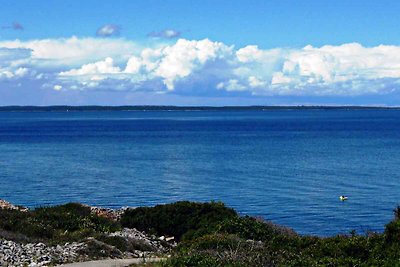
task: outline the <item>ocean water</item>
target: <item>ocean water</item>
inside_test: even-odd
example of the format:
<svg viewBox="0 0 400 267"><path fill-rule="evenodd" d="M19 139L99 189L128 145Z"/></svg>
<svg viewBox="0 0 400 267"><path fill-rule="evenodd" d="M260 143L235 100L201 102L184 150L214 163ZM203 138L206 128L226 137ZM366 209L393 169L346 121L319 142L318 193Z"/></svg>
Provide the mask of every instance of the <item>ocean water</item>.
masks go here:
<svg viewBox="0 0 400 267"><path fill-rule="evenodd" d="M287 110L246 111L179 111L45 112L0 112L0 197L17 204L33 207L70 202L81 202L94 205L113 207L130 206L147 206L181 200L204 201L216 200L224 202L243 214L263 217L274 222L290 227L302 234L331 235L348 232L353 229L361 233L369 230L380 231L393 217L393 210L400 202L400 110ZM350 200L343 202L339 201L339 195L347 195Z"/></svg>

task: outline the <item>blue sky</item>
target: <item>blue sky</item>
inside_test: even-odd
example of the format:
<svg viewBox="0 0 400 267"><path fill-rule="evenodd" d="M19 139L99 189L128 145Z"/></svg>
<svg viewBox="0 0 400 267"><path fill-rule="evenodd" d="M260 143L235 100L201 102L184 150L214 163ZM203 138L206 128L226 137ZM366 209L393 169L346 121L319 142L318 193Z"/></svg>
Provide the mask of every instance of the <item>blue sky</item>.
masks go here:
<svg viewBox="0 0 400 267"><path fill-rule="evenodd" d="M225 1L168 1L164 0L130 1L0 1L0 105L107 104L236 105L356 104L361 105L400 105L400 58L399 1Z"/></svg>

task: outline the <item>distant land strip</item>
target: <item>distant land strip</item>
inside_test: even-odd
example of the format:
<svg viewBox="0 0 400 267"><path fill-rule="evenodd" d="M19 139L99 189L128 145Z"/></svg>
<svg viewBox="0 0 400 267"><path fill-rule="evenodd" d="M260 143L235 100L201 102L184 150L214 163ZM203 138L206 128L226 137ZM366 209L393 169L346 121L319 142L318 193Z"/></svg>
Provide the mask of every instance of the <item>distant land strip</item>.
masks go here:
<svg viewBox="0 0 400 267"><path fill-rule="evenodd" d="M301 106L303 105L297 106L177 106L145 105L123 106L102 106L98 105L78 106L57 105L55 106L0 106L0 112L49 112L88 111L176 111L206 111L243 110L281 110L285 109L302 110L315 110L319 109L328 110L340 109L345 110L351 109L352 110L385 109L400 109L398 106L393 107L377 106Z"/></svg>

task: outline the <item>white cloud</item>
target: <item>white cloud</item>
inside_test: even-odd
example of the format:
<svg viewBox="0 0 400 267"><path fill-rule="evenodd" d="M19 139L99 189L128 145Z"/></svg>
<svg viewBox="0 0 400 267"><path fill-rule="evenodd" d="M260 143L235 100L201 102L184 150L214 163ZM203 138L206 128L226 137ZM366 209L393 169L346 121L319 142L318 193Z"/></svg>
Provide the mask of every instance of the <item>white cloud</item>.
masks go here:
<svg viewBox="0 0 400 267"><path fill-rule="evenodd" d="M181 32L171 29L167 29L162 31L156 32L152 32L148 34L149 37L162 38L172 39L173 38L177 38L181 36Z"/></svg>
<svg viewBox="0 0 400 267"><path fill-rule="evenodd" d="M179 39L175 45L165 47L162 52L163 57L155 72L156 75L163 78L165 84L169 90L174 90L174 81L188 76L195 71L203 66L207 61L214 60L218 58L223 58L231 53L231 48L219 42L213 42L207 39L199 41L190 41L183 39Z"/></svg>
<svg viewBox="0 0 400 267"><path fill-rule="evenodd" d="M14 73L15 73L16 76L21 77L25 76L28 72L29 70L27 68L21 67L19 68L17 68Z"/></svg>
<svg viewBox="0 0 400 267"><path fill-rule="evenodd" d="M239 49L236 53L239 64L234 73L242 84L247 84L248 90L255 94L318 95L357 95L373 93L385 93L393 90L395 85L392 80L400 79L400 46L380 46L369 48L364 47L356 43L337 46L325 46L318 48L307 46L301 49L278 49L262 50L255 46L249 46ZM377 79L381 79L385 86L376 84ZM226 90L230 90L227 85Z"/></svg>
<svg viewBox="0 0 400 267"><path fill-rule="evenodd" d="M101 27L96 31L96 35L102 37L118 36L120 33L121 27L117 25L113 24L106 24Z"/></svg>
<svg viewBox="0 0 400 267"><path fill-rule="evenodd" d="M92 80L98 74L107 74L102 77L119 79L124 78L129 78L135 81L161 79L168 90L173 90L177 81L189 76L203 67L206 63L217 59L221 59L232 54L230 47L218 42L213 42L207 39L199 41L191 41L180 38L175 44L153 49L149 48L143 50L139 56L132 56L127 62L124 71L114 66L112 58L107 58L106 60L84 65L78 69L74 69L60 73L60 76L78 76L79 80L82 80L82 76L86 75L88 80ZM127 74L131 74L129 77Z"/></svg>
<svg viewBox="0 0 400 267"><path fill-rule="evenodd" d="M110 57L117 61L126 61L135 51L139 50L139 46L134 42L123 39L108 39L84 38L70 37L72 38L47 39L24 41L19 40L9 41L0 41L0 48L17 49L24 49L27 51L31 51L30 60L31 63L37 66L49 66L55 68L73 67Z"/></svg>
<svg viewBox="0 0 400 267"><path fill-rule="evenodd" d="M15 80L16 79L26 76L29 72L28 68L22 66L30 59L31 51L28 49L23 49L17 48L13 49L9 48L0 48L0 80L11 79Z"/></svg>
<svg viewBox="0 0 400 267"><path fill-rule="evenodd" d="M128 61L125 70L126 73L136 74L139 73L140 70L143 64L141 59L135 56L132 56Z"/></svg>
<svg viewBox="0 0 400 267"><path fill-rule="evenodd" d="M0 68L0 80L11 79L15 80L26 76L28 75L29 71L27 68L19 67L21 68L12 69L14 68Z"/></svg>
<svg viewBox="0 0 400 267"><path fill-rule="evenodd" d="M248 78L248 82L250 86L250 87L255 88L260 87L264 87L266 86L266 82L261 80L258 78L254 76L249 76Z"/></svg>
<svg viewBox="0 0 400 267"><path fill-rule="evenodd" d="M123 39L104 39L71 37L64 39L49 39L26 41L0 41L0 80L34 79L46 86L58 90L80 89L101 90L136 90L164 92L212 94L212 90L216 91L236 92L255 95L313 95L317 96L332 95L340 96L390 93L398 91L400 83L400 46L387 46L365 47L356 43L333 46L328 45L320 47L307 46L299 49L278 48L274 49L264 49L251 45L236 49L223 43L209 40L192 40L180 39L171 44L160 43L155 45L145 46Z"/></svg>
<svg viewBox="0 0 400 267"><path fill-rule="evenodd" d="M24 63L31 58L31 51L30 49L20 48L11 48L1 47L0 45L0 67L3 66L16 66Z"/></svg>
<svg viewBox="0 0 400 267"><path fill-rule="evenodd" d="M269 64L275 60L277 60L281 54L282 49L276 49L262 50L258 48L259 47L254 45L250 45L245 47L238 50L237 49L236 55L239 62L244 63L249 63L254 62L266 64L267 63Z"/></svg>
<svg viewBox="0 0 400 267"><path fill-rule="evenodd" d="M280 86L278 85L286 84L290 84L291 80L290 78L285 76L282 72L274 72L272 76L271 85Z"/></svg>
<svg viewBox="0 0 400 267"><path fill-rule="evenodd" d="M236 79L231 79L225 83L223 82L217 84L217 89L224 89L228 91L245 91L246 89L247 88Z"/></svg>
<svg viewBox="0 0 400 267"><path fill-rule="evenodd" d="M120 68L116 66L114 66L114 62L112 58L108 57L102 61L100 61L83 65L81 68L77 69L73 69L68 71L62 72L58 75L65 76L95 75L98 74L113 74L118 73L120 72Z"/></svg>
<svg viewBox="0 0 400 267"><path fill-rule="evenodd" d="M0 69L0 80L5 79L12 79L10 78L14 77L14 75L11 71L3 69Z"/></svg>

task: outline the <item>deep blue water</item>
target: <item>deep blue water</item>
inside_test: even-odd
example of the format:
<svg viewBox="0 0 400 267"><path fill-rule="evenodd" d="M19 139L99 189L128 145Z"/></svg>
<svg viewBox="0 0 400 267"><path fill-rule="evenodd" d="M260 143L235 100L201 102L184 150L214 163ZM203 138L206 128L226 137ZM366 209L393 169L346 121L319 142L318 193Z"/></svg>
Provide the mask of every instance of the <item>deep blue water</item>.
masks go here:
<svg viewBox="0 0 400 267"><path fill-rule="evenodd" d="M362 232L367 230L382 231L385 223L392 219L392 211L400 202L400 110L271 110L267 111L197 111L69 112L0 112L0 197L20 205L33 206L64 203L72 201L110 207L151 205L182 200L208 201L220 200L244 214L259 216L290 227L303 234L331 235L348 232L353 229ZM338 201L341 194L350 196L347 202Z"/></svg>

